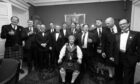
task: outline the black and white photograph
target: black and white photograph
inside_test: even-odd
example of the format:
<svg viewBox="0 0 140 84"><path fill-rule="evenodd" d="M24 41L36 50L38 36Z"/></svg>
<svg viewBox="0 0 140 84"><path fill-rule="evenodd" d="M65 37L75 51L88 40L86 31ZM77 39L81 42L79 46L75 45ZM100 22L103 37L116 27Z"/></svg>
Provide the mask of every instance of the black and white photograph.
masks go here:
<svg viewBox="0 0 140 84"><path fill-rule="evenodd" d="M140 0L0 0L0 84L140 84Z"/></svg>

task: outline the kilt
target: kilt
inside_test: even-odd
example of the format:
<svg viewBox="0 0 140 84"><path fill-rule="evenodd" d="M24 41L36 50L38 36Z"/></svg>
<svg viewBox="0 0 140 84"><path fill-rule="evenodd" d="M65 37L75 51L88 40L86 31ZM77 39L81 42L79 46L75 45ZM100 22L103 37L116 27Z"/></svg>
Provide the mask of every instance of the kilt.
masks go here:
<svg viewBox="0 0 140 84"><path fill-rule="evenodd" d="M13 47L6 47L5 49L4 58L11 58L15 59L19 61L21 58L22 60L23 54L22 46L18 46L16 50L13 50Z"/></svg>
<svg viewBox="0 0 140 84"><path fill-rule="evenodd" d="M80 67L80 66L81 65L76 62L63 62L60 66L60 68L63 68L67 70L67 69L70 70L74 71L77 70L79 71Z"/></svg>

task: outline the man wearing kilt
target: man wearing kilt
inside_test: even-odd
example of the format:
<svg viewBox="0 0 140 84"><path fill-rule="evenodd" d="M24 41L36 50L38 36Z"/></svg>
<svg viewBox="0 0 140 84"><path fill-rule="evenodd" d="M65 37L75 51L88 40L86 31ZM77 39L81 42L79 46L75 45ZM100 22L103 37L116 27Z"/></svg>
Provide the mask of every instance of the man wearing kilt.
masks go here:
<svg viewBox="0 0 140 84"><path fill-rule="evenodd" d="M22 37L22 33L23 27L19 26L18 27L19 19L17 16L12 16L11 19L11 24L2 26L1 34L1 38L4 39L6 39L5 46L5 51L4 58L12 58L17 60L21 63L23 62L21 61L23 56L21 55L23 55L22 50L22 39L23 41ZM21 68L20 71L21 73L25 73L24 72Z"/></svg>
<svg viewBox="0 0 140 84"><path fill-rule="evenodd" d="M71 84L73 84L80 73L80 72L79 68L80 70L80 65L82 62L82 55L83 57L82 52L80 48L80 47L74 44L75 40L75 39L74 35L70 35L68 39L69 39L69 43L66 43L62 48L60 52L60 53L59 57L58 62L60 65L60 75L62 79L62 83L65 83L66 72L69 71L73 72L72 73L72 77Z"/></svg>

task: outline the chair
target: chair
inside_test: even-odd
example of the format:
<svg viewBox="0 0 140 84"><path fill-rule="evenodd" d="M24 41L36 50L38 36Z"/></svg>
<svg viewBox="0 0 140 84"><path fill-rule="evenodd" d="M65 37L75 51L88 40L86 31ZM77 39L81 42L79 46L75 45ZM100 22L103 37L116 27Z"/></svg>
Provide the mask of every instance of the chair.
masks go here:
<svg viewBox="0 0 140 84"><path fill-rule="evenodd" d="M1 59L0 68L0 84L17 84L19 77L19 62L18 61L14 59L8 59L10 58L6 59Z"/></svg>

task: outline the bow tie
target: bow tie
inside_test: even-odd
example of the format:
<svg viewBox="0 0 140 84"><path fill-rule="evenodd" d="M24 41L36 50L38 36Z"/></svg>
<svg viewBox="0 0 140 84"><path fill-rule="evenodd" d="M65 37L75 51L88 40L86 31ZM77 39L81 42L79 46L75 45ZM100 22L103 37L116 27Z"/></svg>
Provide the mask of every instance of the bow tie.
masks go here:
<svg viewBox="0 0 140 84"><path fill-rule="evenodd" d="M121 33L128 33L128 29L127 31L121 31Z"/></svg>

